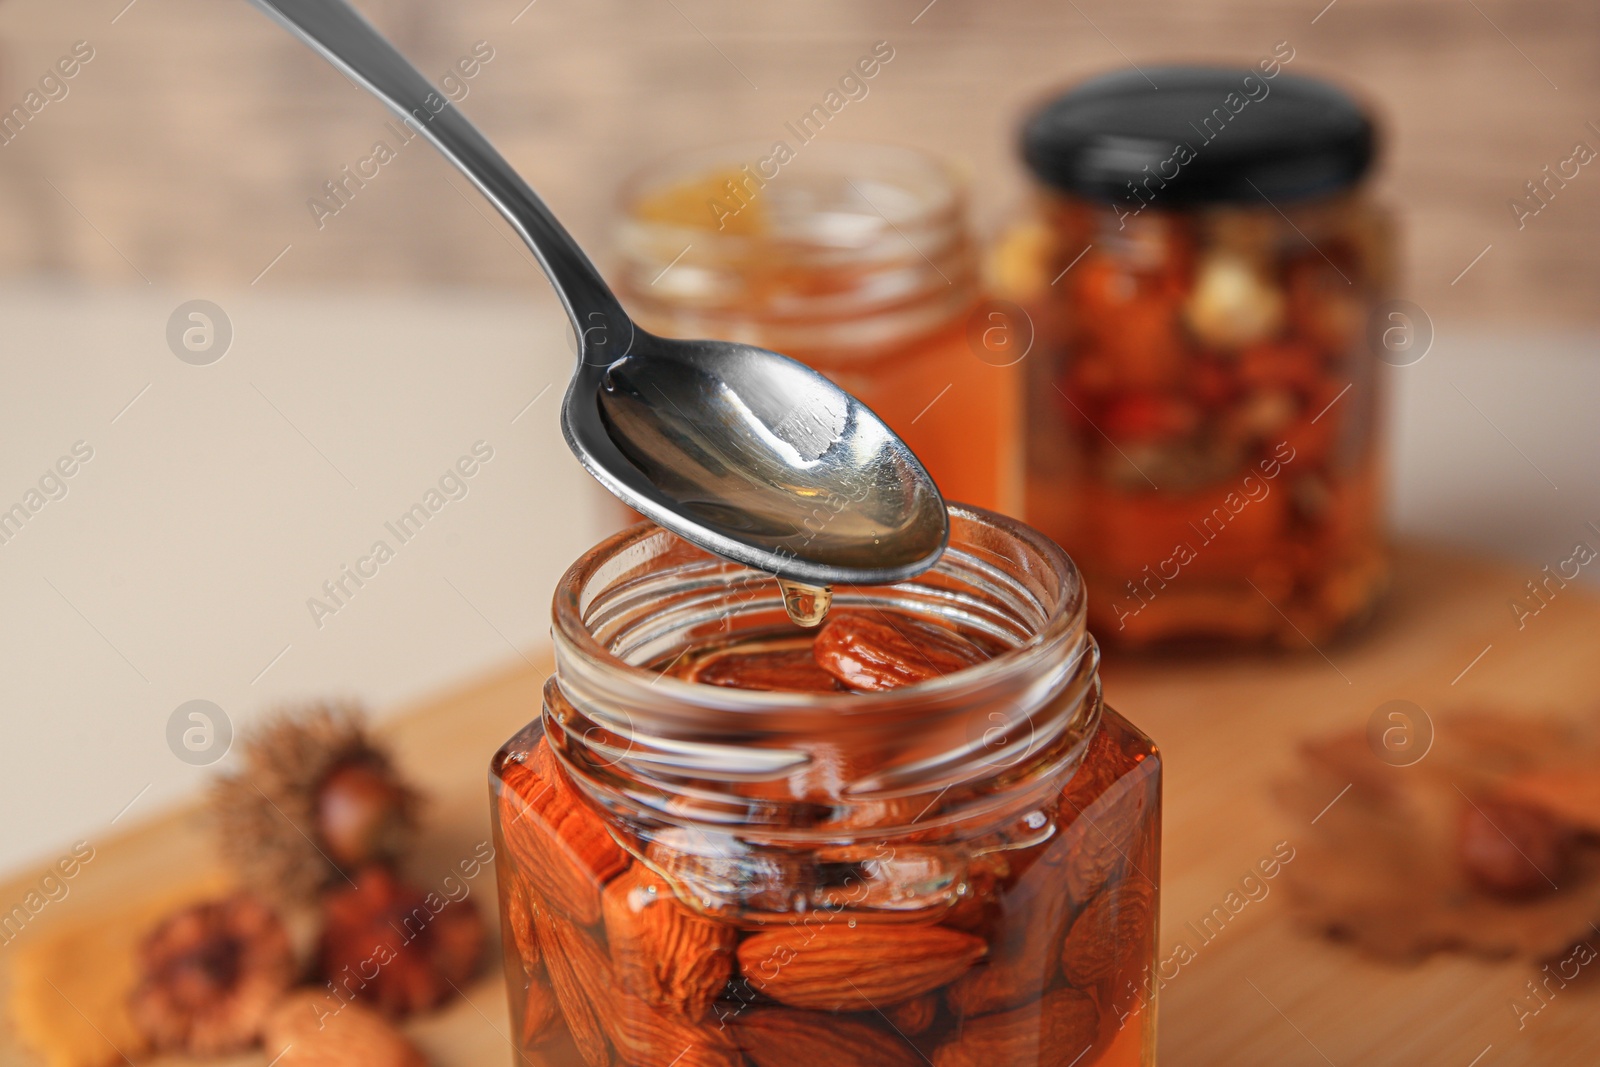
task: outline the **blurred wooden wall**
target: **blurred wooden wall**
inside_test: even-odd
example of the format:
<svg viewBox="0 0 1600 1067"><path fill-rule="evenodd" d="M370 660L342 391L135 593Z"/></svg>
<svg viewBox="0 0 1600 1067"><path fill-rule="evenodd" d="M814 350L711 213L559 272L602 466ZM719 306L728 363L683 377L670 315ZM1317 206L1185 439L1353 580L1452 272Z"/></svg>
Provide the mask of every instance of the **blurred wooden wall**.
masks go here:
<svg viewBox="0 0 1600 1067"><path fill-rule="evenodd" d="M1185 59L1249 62L1287 40L1296 52L1290 70L1331 75L1364 92L1386 119L1387 139L1379 186L1403 223L1407 294L1443 321L1493 318L1541 329L1600 322L1599 163L1585 167L1520 231L1507 202L1583 141L1600 150L1600 6L1586 0L1212 0L1172 4L1145 0L839 0L753 4L714 0L363 0L361 7L431 72L441 73L483 40L494 56L469 83L464 106L587 242L604 247L609 201L625 172L667 149L733 138L775 139L878 40L890 41L896 56L824 136L902 141L965 159L975 175L979 224L991 232L1021 207L1026 190L1012 153L1018 113L1052 86L1110 67ZM96 57L0 151L0 278L9 283L45 278L216 289L245 286L288 247L258 287L478 286L517 289L539 285L529 257L489 231L488 210L421 142L407 147L319 231L306 200L384 137L385 112L239 0L9 0L0 6L0 108L10 110L79 39L90 42Z"/></svg>

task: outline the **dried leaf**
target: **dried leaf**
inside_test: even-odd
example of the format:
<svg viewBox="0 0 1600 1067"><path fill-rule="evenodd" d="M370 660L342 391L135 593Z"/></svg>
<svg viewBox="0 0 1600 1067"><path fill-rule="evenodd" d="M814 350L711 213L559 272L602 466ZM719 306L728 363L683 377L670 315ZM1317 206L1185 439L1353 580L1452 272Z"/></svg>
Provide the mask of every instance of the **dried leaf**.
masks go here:
<svg viewBox="0 0 1600 1067"><path fill-rule="evenodd" d="M1462 815L1512 794L1524 803L1540 803L1557 817L1569 818L1581 795L1575 783L1569 793L1548 773L1552 767L1600 766L1600 719L1575 721L1502 714L1474 713L1438 718L1432 750L1411 766L1394 766L1380 759L1361 730L1306 742L1302 749L1302 767L1276 785L1276 798L1309 828L1295 840L1298 856L1284 871L1288 892L1300 919L1311 928L1390 961L1415 961L1437 951L1459 951L1490 957L1549 958L1594 931L1590 923L1600 916L1600 844L1591 837L1577 837L1554 889L1518 900L1489 891L1471 877L1461 854ZM1571 778L1593 788L1590 776Z"/></svg>

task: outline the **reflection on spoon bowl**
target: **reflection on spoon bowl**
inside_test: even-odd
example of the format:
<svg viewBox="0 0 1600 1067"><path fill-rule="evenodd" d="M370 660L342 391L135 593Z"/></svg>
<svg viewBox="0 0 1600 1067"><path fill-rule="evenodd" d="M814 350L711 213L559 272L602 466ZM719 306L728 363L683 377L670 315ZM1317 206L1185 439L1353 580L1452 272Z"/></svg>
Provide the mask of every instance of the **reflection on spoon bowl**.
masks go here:
<svg viewBox="0 0 1600 1067"><path fill-rule="evenodd" d="M920 463L874 413L816 371L776 353L739 343L661 340L639 332L629 354L604 368L582 368L578 379L595 378L588 402L577 379L567 399L566 421L603 437L630 470L626 493L644 514L702 547L786 577L823 584L892 582L910 577L937 561L949 531L943 501Z"/></svg>

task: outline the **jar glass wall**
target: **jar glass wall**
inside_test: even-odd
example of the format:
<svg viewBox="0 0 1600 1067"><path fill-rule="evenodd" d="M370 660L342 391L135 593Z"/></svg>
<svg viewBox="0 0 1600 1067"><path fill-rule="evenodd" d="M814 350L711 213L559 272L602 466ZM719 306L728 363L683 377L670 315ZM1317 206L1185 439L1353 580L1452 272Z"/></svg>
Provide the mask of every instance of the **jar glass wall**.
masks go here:
<svg viewBox="0 0 1600 1067"><path fill-rule="evenodd" d="M1197 112L1235 83L1262 88L1261 102L1243 109L1214 146L1183 122L1170 141L1158 141L1169 116L1151 112L1142 78L1112 94L1088 92L1097 110L1091 136L1074 126L1071 138L1037 119L1029 132L1029 153L1041 180L1036 221L1000 253L1015 290L1026 296L1040 339L1030 363L1026 515L1073 554L1091 591L1091 627L1106 641L1139 647L1196 639L1297 645L1322 640L1366 616L1386 583L1378 372L1366 338L1374 309L1392 289L1391 236L1387 218L1354 184L1370 155L1370 128L1348 100L1319 83L1208 71L1154 71ZM1136 119L1163 156L1153 167L1134 157L1096 170L1084 161L1098 138ZM1146 177L1118 192L1108 182L1118 167ZM1321 110L1300 122L1295 91ZM1044 109L1068 108L1092 83Z"/></svg>
<svg viewBox="0 0 1600 1067"><path fill-rule="evenodd" d="M997 650L991 659L919 685L876 693L759 691L683 681L681 664L709 650L750 650L808 638L789 623L770 579L697 551L658 529L637 526L600 545L569 572L556 598L557 675L546 685L543 715L498 752L491 767L507 964L519 1051L538 1064L717 1064L939 1065L1152 1064L1154 964L1159 875L1160 760L1152 743L1101 701L1095 647L1084 627L1083 595L1071 563L1048 539L1007 519L957 507L950 552L933 572L900 586L836 591L835 608L941 626Z"/></svg>
<svg viewBox="0 0 1600 1067"><path fill-rule="evenodd" d="M969 325L979 301L977 251L968 223L966 188L956 174L936 160L905 148L826 141L779 153L775 145L735 145L673 157L634 177L623 191L617 235L619 292L642 327L668 336L725 338L756 344L806 362L861 399L912 447L948 499L1015 513L1021 504L1020 371L969 339Z"/></svg>

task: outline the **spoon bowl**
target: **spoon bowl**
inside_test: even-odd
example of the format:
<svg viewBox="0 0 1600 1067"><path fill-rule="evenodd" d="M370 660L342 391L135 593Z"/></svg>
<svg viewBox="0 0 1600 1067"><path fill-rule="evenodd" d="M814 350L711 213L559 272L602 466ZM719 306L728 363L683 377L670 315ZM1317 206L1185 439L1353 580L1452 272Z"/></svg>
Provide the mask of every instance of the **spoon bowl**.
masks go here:
<svg viewBox="0 0 1600 1067"><path fill-rule="evenodd" d="M572 380L562 410L569 445L602 484L651 519L712 552L790 579L820 586L842 581L872 585L908 579L934 565L945 547L949 527L945 505L915 456L870 410L807 366L762 348L731 342L670 340L636 331L631 352L603 366L585 361Z"/></svg>
<svg viewBox="0 0 1600 1067"><path fill-rule="evenodd" d="M580 247L539 198L474 126L345 0L252 0L265 11L393 109L474 182L533 250L567 311L578 339L578 364L562 405L565 440L587 470L622 501L692 544L790 581L811 585L892 583L913 577L935 565L949 540L949 516L935 483L907 446L864 404L809 367L774 352L741 343L660 338L636 327Z"/></svg>

